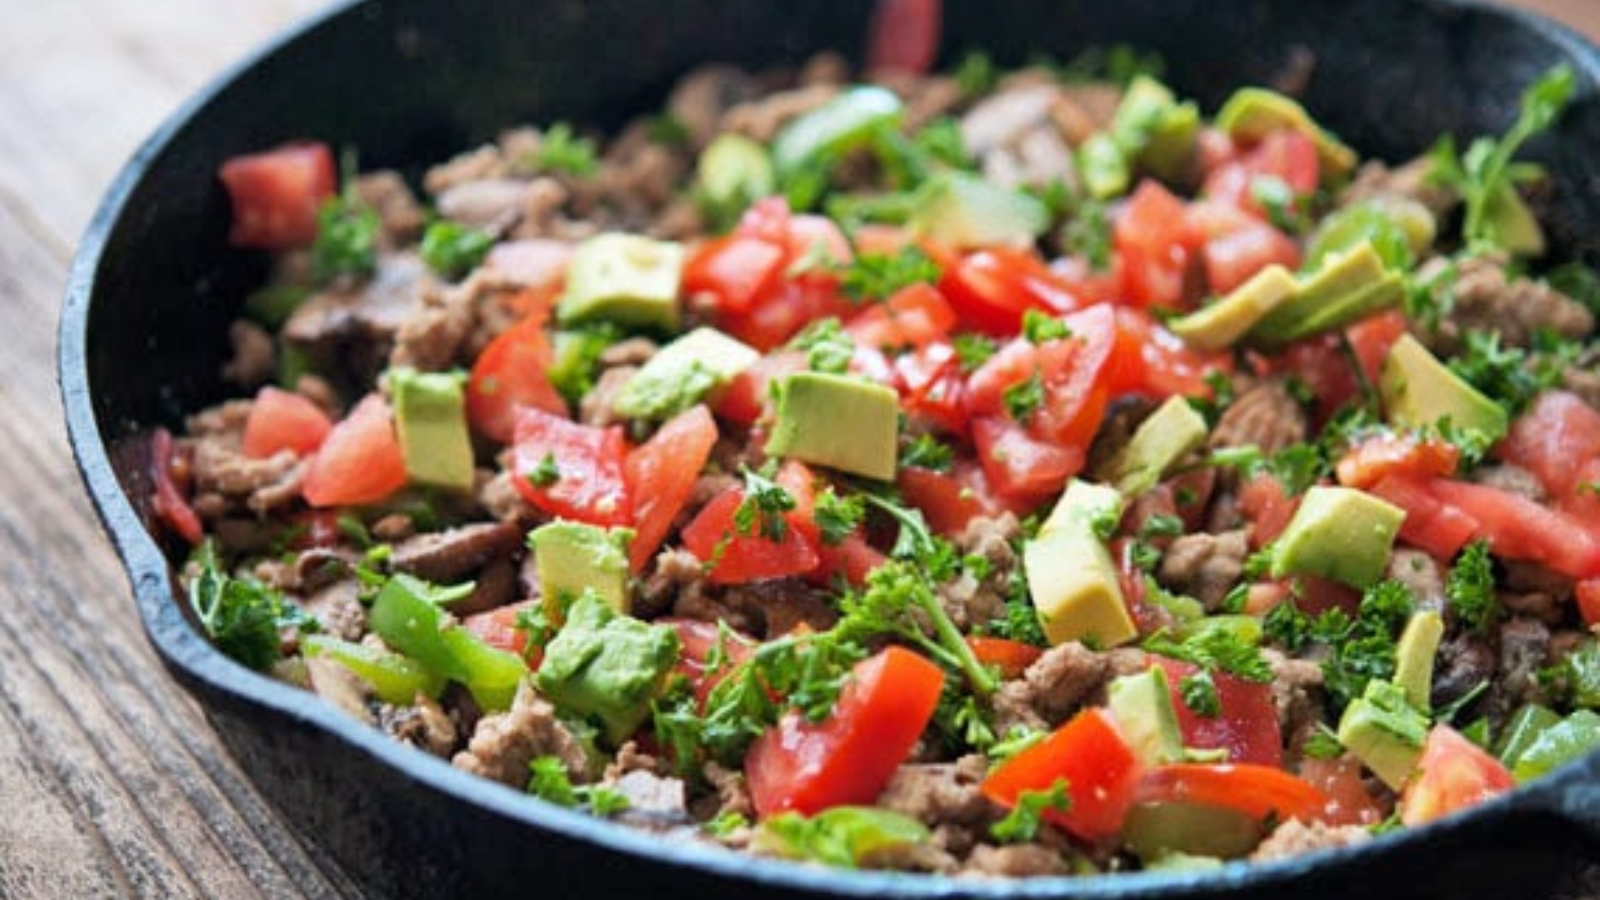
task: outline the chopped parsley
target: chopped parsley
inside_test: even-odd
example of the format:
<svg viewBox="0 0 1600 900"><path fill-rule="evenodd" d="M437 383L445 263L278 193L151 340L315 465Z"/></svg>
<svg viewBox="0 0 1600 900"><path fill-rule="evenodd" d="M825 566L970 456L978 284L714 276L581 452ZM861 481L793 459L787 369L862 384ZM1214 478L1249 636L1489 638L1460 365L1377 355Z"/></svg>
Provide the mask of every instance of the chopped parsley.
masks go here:
<svg viewBox="0 0 1600 900"><path fill-rule="evenodd" d="M1036 369L1027 379L1003 390L1002 398L1008 414L1016 423L1027 424L1044 402L1044 386L1041 373Z"/></svg>
<svg viewBox="0 0 1600 900"><path fill-rule="evenodd" d="M1415 607L1415 598L1403 583L1387 579L1364 592L1355 620L1337 608L1326 611L1311 623L1308 637L1328 646L1329 653L1322 663L1325 687L1336 710L1342 710L1352 700L1362 696L1369 681L1391 679L1395 670L1398 635Z"/></svg>
<svg viewBox="0 0 1600 900"><path fill-rule="evenodd" d="M865 519L866 505L861 495L842 496L831 485L816 496L814 517L824 543L830 545L837 545L855 532Z"/></svg>
<svg viewBox="0 0 1600 900"><path fill-rule="evenodd" d="M446 279L457 280L481 264L497 240L494 234L446 220L438 220L429 225L420 243L419 252L425 263L434 271Z"/></svg>
<svg viewBox="0 0 1600 900"><path fill-rule="evenodd" d="M937 282L943 273L939 265L917 247L909 246L895 254L861 253L842 272L840 287L847 295L857 300L877 300L884 299L911 285Z"/></svg>
<svg viewBox="0 0 1600 900"><path fill-rule="evenodd" d="M534 758L530 763L530 777L526 788L527 792L547 801L563 807L572 808L582 806L597 817L608 817L627 810L631 804L627 796L612 788L598 785L573 785L564 762L554 756L545 755Z"/></svg>
<svg viewBox="0 0 1600 900"><path fill-rule="evenodd" d="M534 469L528 472L526 476L529 483L537 488L547 488L557 483L562 477L560 469L553 452L547 452Z"/></svg>
<svg viewBox="0 0 1600 900"><path fill-rule="evenodd" d="M953 458L953 449L930 434L922 434L913 439L901 454L899 463L903 467L913 466L943 472L951 469Z"/></svg>
<svg viewBox="0 0 1600 900"><path fill-rule="evenodd" d="M1047 811L1064 813L1070 811L1072 804L1067 779L1057 778L1047 789L1035 791L1026 790L1019 792L1014 806L1003 818L991 826L990 833L995 840L1004 843L1025 843L1035 840L1043 823L1043 815Z"/></svg>
<svg viewBox="0 0 1600 900"><path fill-rule="evenodd" d="M999 81L1000 71L989 56L981 51L971 50L964 54L950 75L964 95L975 96L990 92Z"/></svg>
<svg viewBox="0 0 1600 900"><path fill-rule="evenodd" d="M376 213L355 199L352 192L330 198L319 209L317 216L317 234L311 248L312 275L318 282L325 283L341 277L363 278L373 274L377 265L377 240L381 225Z"/></svg>
<svg viewBox="0 0 1600 900"><path fill-rule="evenodd" d="M796 509L796 499L791 493L766 475L746 467L743 471L744 479L744 498L734 512L734 527L737 534L745 537L758 536L773 542L782 542L788 535L788 523L783 514Z"/></svg>
<svg viewBox="0 0 1600 900"><path fill-rule="evenodd" d="M1502 347L1498 332L1472 330L1465 333L1465 346L1459 354L1448 361L1449 368L1489 398L1503 406L1511 417L1518 415L1540 391L1560 384L1564 373L1559 354L1552 357L1532 357L1519 347Z"/></svg>
<svg viewBox="0 0 1600 900"><path fill-rule="evenodd" d="M316 618L287 600L283 594L252 578L231 576L221 567L214 542L207 540L198 547L190 562L199 570L188 587L190 603L204 630L222 653L247 667L258 670L268 669L281 658L281 630L294 628L306 634L321 630Z"/></svg>
<svg viewBox="0 0 1600 900"><path fill-rule="evenodd" d="M1072 333L1068 325L1059 318L1035 309L1030 309L1024 312L1022 327L1022 334L1028 342L1037 345L1053 340L1070 338Z"/></svg>
<svg viewBox="0 0 1600 900"><path fill-rule="evenodd" d="M999 349L993 338L970 332L962 332L955 335L952 341L963 374L969 374L984 364Z"/></svg>
<svg viewBox="0 0 1600 900"><path fill-rule="evenodd" d="M856 349L854 341L843 329L838 318L829 317L809 324L789 342L789 347L806 353L807 367L813 371L835 374L843 374L847 371Z"/></svg>
<svg viewBox="0 0 1600 900"><path fill-rule="evenodd" d="M752 824L744 814L730 810L721 813L704 824L702 829L711 837L721 839L729 836L740 829L747 828Z"/></svg>
<svg viewBox="0 0 1600 900"><path fill-rule="evenodd" d="M1143 646L1146 651L1193 664L1200 670L1179 680L1180 692L1186 705L1199 715L1213 717L1220 713L1220 704L1212 674L1216 671L1223 671L1244 680L1261 683L1271 682L1273 676L1271 668L1257 644L1242 637L1238 631L1227 627L1216 626L1203 628L1176 642L1166 631L1159 631L1145 640Z"/></svg>
<svg viewBox="0 0 1600 900"><path fill-rule="evenodd" d="M1487 541L1477 540L1467 546L1450 569L1446 579L1445 592L1450 608L1466 628L1481 635L1486 634L1502 613L1495 588L1495 579Z"/></svg>
<svg viewBox="0 0 1600 900"><path fill-rule="evenodd" d="M591 175L598 171L599 163L594 141L577 135L569 123L559 121L543 131L539 147L534 158L534 163L540 171L582 177Z"/></svg>

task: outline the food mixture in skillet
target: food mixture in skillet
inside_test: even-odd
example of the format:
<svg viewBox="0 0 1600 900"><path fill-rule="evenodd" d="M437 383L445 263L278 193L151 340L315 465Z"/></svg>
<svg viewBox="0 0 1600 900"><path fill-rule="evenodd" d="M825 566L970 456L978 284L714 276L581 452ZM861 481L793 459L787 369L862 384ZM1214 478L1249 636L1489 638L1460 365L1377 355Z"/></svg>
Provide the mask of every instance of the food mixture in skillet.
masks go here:
<svg viewBox="0 0 1600 900"><path fill-rule="evenodd" d="M1600 744L1600 374L1590 340L1600 283L1588 269L1545 260L1536 171L1517 152L1557 118L1574 84L1564 69L1531 84L1509 132L1434 150L1400 167L1362 160L1285 91L1245 86L1211 112L1173 94L1154 61L1123 50L1003 72L976 54L944 75L860 75L826 54L789 73L705 67L679 82L663 110L604 142L564 122L517 128L408 182L306 142L239 156L223 166L236 246L274 251L275 273L232 328L235 399L190 417L184 435L153 434L151 507L170 536L193 547L184 577L196 618L223 651L467 772L663 835L838 866L1012 876L1218 865L1357 843L1485 801Z"/></svg>

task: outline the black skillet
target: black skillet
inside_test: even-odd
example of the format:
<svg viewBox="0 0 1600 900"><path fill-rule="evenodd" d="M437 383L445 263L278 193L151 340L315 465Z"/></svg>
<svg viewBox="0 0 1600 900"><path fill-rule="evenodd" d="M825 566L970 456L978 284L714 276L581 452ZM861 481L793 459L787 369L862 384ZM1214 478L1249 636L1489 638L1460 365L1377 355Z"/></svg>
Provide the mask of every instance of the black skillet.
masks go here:
<svg viewBox="0 0 1600 900"><path fill-rule="evenodd" d="M858 52L868 5L860 0L680 0L660 4L619 0L368 0L344 3L279 40L194 99L141 148L112 186L84 239L72 272L60 329L60 375L72 445L93 500L127 567L147 633L171 673L200 701L231 751L291 826L379 895L414 897L792 897L829 895L903 897L1142 897L1539 896L1578 864L1600 862L1600 754L1461 816L1356 848L1215 873L982 882L819 870L660 839L543 804L390 741L311 697L235 665L208 645L174 596L171 560L151 537L126 490L138 477L136 466L114 464L107 443L221 399L226 327L247 290L264 278L264 260L226 247L228 204L212 174L224 157L301 136L359 148L363 165L415 168L470 146L508 124L567 118L609 127L658 103L673 79L698 62L720 59L760 67L829 47ZM1318 60L1305 99L1320 118L1365 153L1397 160L1416 153L1441 133L1497 133L1510 121L1520 89L1554 63L1567 61L1578 71L1579 97L1555 133L1532 147L1556 177L1548 218L1557 252L1600 263L1600 54L1570 32L1534 16L1453 0L1050 0L946 0L944 59L981 46L1002 62L1019 62L1038 51L1068 58L1088 46L1122 42L1162 53L1171 83L1212 110L1233 86L1268 80L1300 46Z"/></svg>

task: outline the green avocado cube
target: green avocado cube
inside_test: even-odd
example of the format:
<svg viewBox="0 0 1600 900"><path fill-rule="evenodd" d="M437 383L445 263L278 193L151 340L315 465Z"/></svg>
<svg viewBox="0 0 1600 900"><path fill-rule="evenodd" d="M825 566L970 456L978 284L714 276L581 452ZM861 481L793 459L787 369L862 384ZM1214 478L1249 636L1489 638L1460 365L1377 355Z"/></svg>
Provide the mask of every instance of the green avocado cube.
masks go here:
<svg viewBox="0 0 1600 900"><path fill-rule="evenodd" d="M765 449L768 455L792 458L883 481L893 480L897 469L899 406L898 395L892 388L853 376L803 371L775 381L775 419Z"/></svg>
<svg viewBox="0 0 1600 900"><path fill-rule="evenodd" d="M622 233L605 233L589 238L577 247L568 266L566 289L557 305L558 320L565 325L607 320L625 326L675 331L679 324L679 295L685 255L683 245Z"/></svg>
<svg viewBox="0 0 1600 900"><path fill-rule="evenodd" d="M558 520L539 526L528 535L528 545L534 554L543 605L553 619L559 620L562 608L585 591L592 591L618 611L626 613L630 608L628 585L630 570L628 549L634 534L631 528L606 528L576 521Z"/></svg>
<svg viewBox="0 0 1600 900"><path fill-rule="evenodd" d="M1073 479L1036 537L1023 543L1023 566L1029 593L1047 640L1053 645L1074 641L1091 641L1104 648L1129 642L1138 635L1121 590L1119 570L1099 532L1102 522L1116 522L1122 511L1123 497L1116 489Z"/></svg>
<svg viewBox="0 0 1600 900"><path fill-rule="evenodd" d="M465 410L464 377L461 373L424 373L406 367L389 372L389 384L394 398L397 431L408 479L414 484L465 492L474 486L474 458Z"/></svg>
<svg viewBox="0 0 1600 900"><path fill-rule="evenodd" d="M1361 590L1377 582L1385 571L1395 538L1406 514L1403 510L1377 497L1352 488L1317 486L1308 490L1294 515L1276 542L1271 569L1272 578L1283 578L1292 575L1311 575L1331 579Z"/></svg>
<svg viewBox="0 0 1600 900"><path fill-rule="evenodd" d="M1003 187L976 175L954 172L941 172L924 183L914 195L906 226L912 233L952 247L963 249L993 245L1029 245L1050 226L1051 215L1043 202L1024 192Z"/></svg>
<svg viewBox="0 0 1600 900"><path fill-rule="evenodd" d="M1229 348L1264 318L1295 295L1298 285L1293 275L1280 264L1271 264L1226 295L1194 312L1169 321L1168 328L1191 346L1204 351L1216 351Z"/></svg>
<svg viewBox="0 0 1600 900"><path fill-rule="evenodd" d="M1437 359L1414 337L1408 334L1397 340L1385 360L1379 382L1379 388L1387 418L1391 424L1406 429L1429 427L1447 417L1456 428L1480 431L1491 443L1507 434L1509 417L1504 407L1480 392Z"/></svg>
<svg viewBox="0 0 1600 900"><path fill-rule="evenodd" d="M1341 177L1353 171L1358 161L1356 153L1317 123L1299 103L1279 93L1259 87L1245 87L1237 90L1224 104L1215 117L1215 126L1230 136L1248 143L1258 140L1273 131L1288 127L1301 132L1313 139L1325 180Z"/></svg>
<svg viewBox="0 0 1600 900"><path fill-rule="evenodd" d="M1443 619L1439 612L1432 610L1422 610L1413 614L1408 621L1397 643L1396 668L1393 681L1403 689L1409 704L1424 712L1431 710L1431 693L1434 662L1444 631Z"/></svg>
<svg viewBox="0 0 1600 900"><path fill-rule="evenodd" d="M1096 472L1098 478L1113 485L1126 497L1135 497L1148 491L1158 483L1165 471L1204 443L1208 433L1206 421L1182 396L1173 396L1140 424L1128 442Z"/></svg>
<svg viewBox="0 0 1600 900"><path fill-rule="evenodd" d="M547 646L536 680L537 688L564 712L598 720L613 747L633 734L650 713L651 705L678 659L681 644L671 627L651 624L619 613L595 592L585 590L569 607L564 625Z"/></svg>
<svg viewBox="0 0 1600 900"><path fill-rule="evenodd" d="M738 375L760 359L759 351L713 328L701 326L658 350L624 385L613 405L615 412L629 419L664 421L688 409L729 384Z"/></svg>
<svg viewBox="0 0 1600 900"><path fill-rule="evenodd" d="M1335 329L1376 312L1399 304L1406 294L1401 277L1390 271L1370 240L1363 240L1347 250L1330 254L1316 271L1299 279L1293 296L1280 304L1255 324L1247 335L1251 342L1270 347L1275 347L1324 331Z"/></svg>
<svg viewBox="0 0 1600 900"><path fill-rule="evenodd" d="M1428 718L1407 703L1402 687L1375 679L1368 683L1363 696L1351 702L1342 716L1337 731L1338 741L1354 754L1390 788L1400 790L1411 776L1421 757L1428 730Z"/></svg>
<svg viewBox="0 0 1600 900"><path fill-rule="evenodd" d="M1107 686L1107 704L1128 744L1146 765L1151 766L1182 762L1184 758L1183 737L1165 671L1156 665L1143 672L1114 678Z"/></svg>

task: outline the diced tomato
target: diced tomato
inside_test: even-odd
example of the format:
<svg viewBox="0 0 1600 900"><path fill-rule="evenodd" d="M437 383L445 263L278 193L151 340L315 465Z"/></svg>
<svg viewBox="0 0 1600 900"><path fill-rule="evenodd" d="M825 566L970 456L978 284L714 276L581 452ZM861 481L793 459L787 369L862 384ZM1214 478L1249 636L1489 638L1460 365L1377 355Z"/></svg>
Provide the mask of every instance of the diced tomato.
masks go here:
<svg viewBox="0 0 1600 900"><path fill-rule="evenodd" d="M781 346L811 322L832 316L841 317L848 315L854 308L839 292L836 285L824 279L814 279L781 281L772 294L760 300L743 314L720 316L717 321L724 331L762 351L770 351Z"/></svg>
<svg viewBox="0 0 1600 900"><path fill-rule="evenodd" d="M1061 491L1067 479L1081 470L1087 456L1082 446L1064 447L1041 441L1031 436L1025 428L1007 419L979 416L971 420L972 436L987 480L995 493L1008 500L1033 508Z"/></svg>
<svg viewBox="0 0 1600 900"><path fill-rule="evenodd" d="M1383 366L1393 346L1406 332L1408 327L1404 314L1397 310L1388 310L1368 317L1346 328L1345 335L1356 357L1369 384L1375 385L1379 383Z"/></svg>
<svg viewBox="0 0 1600 900"><path fill-rule="evenodd" d="M543 648L535 647L529 655L527 631L517 627L519 615L542 601L536 599L529 599L466 616L462 621L462 626L490 647L523 656L528 662L530 669L537 671L543 655Z"/></svg>
<svg viewBox="0 0 1600 900"><path fill-rule="evenodd" d="M1262 476L1250 480L1240 488L1238 500L1240 512L1250 524L1250 542L1252 547L1259 548L1277 539L1292 518L1299 505L1299 497L1289 497L1276 477Z"/></svg>
<svg viewBox="0 0 1600 900"><path fill-rule="evenodd" d="M1426 480L1390 475L1367 487L1367 492L1406 511L1398 536L1401 541L1423 550L1441 562L1451 560L1479 531L1479 521L1458 508L1440 501L1430 490Z"/></svg>
<svg viewBox="0 0 1600 900"><path fill-rule="evenodd" d="M1500 761L1447 725L1441 723L1433 726L1424 745L1417 772L1404 788L1399 805L1401 821L1406 825L1414 827L1474 805L1515 788L1514 778Z"/></svg>
<svg viewBox="0 0 1600 900"><path fill-rule="evenodd" d="M929 526L935 533L948 538L955 538L964 530L971 519L980 515L991 515L1001 511L1002 507L991 499L983 467L967 462L958 462L950 473L912 466L902 467L897 477L897 487L908 504L922 512Z"/></svg>
<svg viewBox="0 0 1600 900"><path fill-rule="evenodd" d="M1269 265L1278 264L1292 270L1299 268L1301 260L1301 249L1293 240L1271 225L1263 222L1257 222L1247 227L1207 242L1201 252L1208 283L1214 294L1226 294L1244 283Z"/></svg>
<svg viewBox="0 0 1600 900"><path fill-rule="evenodd" d="M1584 480L1583 464L1600 456L1600 413L1574 394L1564 391L1545 391L1539 395L1524 413L1516 419L1497 453L1503 460L1530 470L1554 497L1566 499Z"/></svg>
<svg viewBox="0 0 1600 900"><path fill-rule="evenodd" d="M1248 681L1224 671L1217 671L1212 674L1220 707L1220 713L1213 717L1203 716L1193 710L1184 702L1180 682L1199 670L1189 663L1158 657L1156 661L1166 674L1186 746L1208 749L1226 749L1229 762L1281 766L1283 744L1277 711L1270 683Z"/></svg>
<svg viewBox="0 0 1600 900"><path fill-rule="evenodd" d="M740 424L753 424L761 418L770 400L769 386L772 380L807 369L806 354L796 351L780 351L765 356L736 376L718 398L714 411L718 417Z"/></svg>
<svg viewBox="0 0 1600 900"><path fill-rule="evenodd" d="M1347 452L1336 464L1336 474L1340 485L1364 489L1390 476L1423 480L1436 476L1447 476L1453 473L1459 461L1459 450L1455 445L1439 440L1424 440L1412 435L1381 434L1366 438Z"/></svg>
<svg viewBox="0 0 1600 900"><path fill-rule="evenodd" d="M1326 334L1305 339L1290 345L1274 361L1273 370L1294 376L1308 388L1315 399L1318 418L1324 420L1355 397L1359 386L1353 369L1343 349L1338 334Z"/></svg>
<svg viewBox="0 0 1600 900"><path fill-rule="evenodd" d="M887 350L908 347L922 347L947 337L956 320L956 313L944 296L932 285L917 283L901 289L881 303L870 306L850 319L845 329L857 343Z"/></svg>
<svg viewBox="0 0 1600 900"><path fill-rule="evenodd" d="M1247 764L1198 764L1184 763L1155 767L1146 772L1136 791L1137 802L1188 802L1232 808L1258 820L1285 821L1291 819L1312 822L1324 819L1330 800L1326 794L1303 779L1275 766Z"/></svg>
<svg viewBox="0 0 1600 900"><path fill-rule="evenodd" d="M814 472L805 464L797 460L790 459L783 462L773 480L779 487L783 488L794 501L793 509L783 514L790 526L800 531L814 548L820 543L821 535L820 529L815 520L815 502L819 481Z"/></svg>
<svg viewBox="0 0 1600 900"><path fill-rule="evenodd" d="M875 5L867 38L867 68L868 72L897 71L923 75L929 71L938 53L942 21L942 0L884 0Z"/></svg>
<svg viewBox="0 0 1600 900"><path fill-rule="evenodd" d="M854 252L848 239L838 224L825 216L813 214L796 214L791 216L786 237L787 256L785 266L794 266L819 254L828 264L847 265L854 260ZM817 267L804 267L794 277L800 280L820 281L836 287L839 277L832 266Z"/></svg>
<svg viewBox="0 0 1600 900"><path fill-rule="evenodd" d="M1202 172L1208 173L1238 158L1241 152L1229 134L1215 128L1207 126L1201 128L1197 138L1197 148Z"/></svg>
<svg viewBox="0 0 1600 900"><path fill-rule="evenodd" d="M339 423L335 424L310 462L302 483L302 494L308 504L316 508L378 502L406 485L408 477L389 404L380 394L366 395Z"/></svg>
<svg viewBox="0 0 1600 900"><path fill-rule="evenodd" d="M152 510L165 527L191 545L199 544L204 537L204 527L188 499L190 463L165 428L156 428L150 433L144 450L148 453L147 462L138 467L148 473L150 488L148 499Z"/></svg>
<svg viewBox="0 0 1600 900"><path fill-rule="evenodd" d="M732 234L708 241L695 251L684 270L683 289L686 294L708 293L716 297L718 310L729 313L746 312L759 298L769 295L780 280L787 251L785 246L742 234Z"/></svg>
<svg viewBox="0 0 1600 900"><path fill-rule="evenodd" d="M968 254L952 266L946 267L938 286L966 327L997 336L1012 336L1020 331L1025 311L1032 310L1060 314L1082 308L1085 304L1062 278L1055 273L1034 252L1004 247L992 247Z"/></svg>
<svg viewBox="0 0 1600 900"><path fill-rule="evenodd" d="M1315 192L1321 174L1314 141L1301 131L1286 128L1269 133L1254 146L1232 161L1223 163L1210 170L1202 189L1202 196L1230 203L1255 215L1265 217L1265 213L1255 196L1257 178L1273 177L1282 181L1297 196L1306 196Z"/></svg>
<svg viewBox="0 0 1600 900"><path fill-rule="evenodd" d="M1212 389L1205 379L1214 373L1231 374L1234 368L1231 355L1226 352L1205 353L1194 349L1158 322L1145 310L1127 307L1115 307L1115 315L1118 334L1113 357L1111 391L1116 394L1132 391L1163 399L1173 396L1202 398L1211 396Z"/></svg>
<svg viewBox="0 0 1600 900"><path fill-rule="evenodd" d="M545 326L548 309L536 308L525 317L491 341L473 364L466 389L465 403L468 422L480 433L499 443L509 442L513 435L518 407L531 407L562 417L569 415L567 403L551 382L547 373L553 354Z"/></svg>
<svg viewBox="0 0 1600 900"><path fill-rule="evenodd" d="M1022 791L1046 791L1058 780L1064 778L1071 801L1068 811L1046 810L1043 817L1086 840L1094 841L1118 834L1140 780L1141 765L1106 710L1090 706L1038 743L1026 749L1000 765L982 782L981 791L990 799L1007 807L1015 806Z"/></svg>
<svg viewBox="0 0 1600 900"><path fill-rule="evenodd" d="M759 534L738 534L735 524L735 513L746 497L743 488L732 488L712 499L680 533L685 548L703 562L714 563L708 577L711 582L719 584L743 583L806 574L818 565L818 557L814 542L800 529L793 526L786 517L783 537L778 541Z"/></svg>
<svg viewBox="0 0 1600 900"><path fill-rule="evenodd" d="M1019 337L1004 346L973 373L968 382L967 409L970 416L1001 417L1010 415L1006 393L1038 377L1043 398L1026 425L1027 431L1038 440L1058 445L1065 450L1085 452L1103 418L1117 364L1118 334L1115 313L1109 305L1099 305L1062 318L1071 335L1036 345Z"/></svg>
<svg viewBox="0 0 1600 900"><path fill-rule="evenodd" d="M646 442L628 453L624 465L624 476L628 494L633 499L634 535L629 551L632 572L639 573L654 555L669 531L672 523L683 508L718 438L716 423L705 406L697 405L667 422Z"/></svg>
<svg viewBox="0 0 1600 900"><path fill-rule="evenodd" d="M1330 798L1321 818L1330 825L1375 825L1384 818L1382 809L1367 790L1362 773L1363 765L1351 753L1330 759L1305 758L1300 762L1299 773L1301 777Z"/></svg>
<svg viewBox="0 0 1600 900"><path fill-rule="evenodd" d="M1487 486L1434 478L1429 485L1430 493L1445 504L1455 507L1479 523L1479 535L1488 541L1494 555L1506 559L1538 562L1562 574L1579 579L1600 576L1600 535L1577 518L1509 492Z"/></svg>
<svg viewBox="0 0 1600 900"><path fill-rule="evenodd" d="M1043 648L1011 639L973 635L966 638L967 643L980 663L998 668L1006 679L1018 678L1031 665L1043 655Z"/></svg>
<svg viewBox="0 0 1600 900"><path fill-rule="evenodd" d="M656 620L656 623L671 627L678 636L681 649L679 661L674 670L690 680L698 703L703 706L712 689L751 656L755 641L714 622L701 620L667 617ZM719 654L718 666L713 668L714 657Z"/></svg>
<svg viewBox="0 0 1600 900"><path fill-rule="evenodd" d="M848 534L838 545L819 540L816 545L819 562L816 568L807 576L814 584L831 585L836 576L843 576L845 582L855 587L863 587L869 574L887 561L887 557L870 544L863 533Z"/></svg>
<svg viewBox="0 0 1600 900"><path fill-rule="evenodd" d="M817 724L792 711L755 741L746 757L745 770L754 808L763 817L790 810L809 815L839 805L872 803L916 744L932 716L943 687L943 670L912 651L892 646L856 665L830 716Z"/></svg>
<svg viewBox="0 0 1600 900"><path fill-rule="evenodd" d="M1084 305L1119 301L1121 288L1119 280L1114 270L1108 267L1104 270L1095 270L1087 258L1076 255L1068 255L1052 259L1048 266L1071 295L1080 299Z"/></svg>
<svg viewBox="0 0 1600 900"><path fill-rule="evenodd" d="M1587 579L1578 582L1575 587L1575 598L1580 615L1584 623L1592 629L1600 625L1600 579Z"/></svg>
<svg viewBox="0 0 1600 900"><path fill-rule="evenodd" d="M322 204L336 192L336 177L332 153L327 144L316 142L294 142L266 151L232 157L223 163L218 173L232 200L232 223L228 239L234 246L267 249L290 249L311 244L317 236L317 215Z"/></svg>
<svg viewBox="0 0 1600 900"><path fill-rule="evenodd" d="M254 400L242 435L241 450L246 457L266 458L287 449L300 456L309 455L319 448L332 428L332 422L325 412L307 397L270 386L261 388Z"/></svg>
<svg viewBox="0 0 1600 900"><path fill-rule="evenodd" d="M632 525L633 517L624 475L624 463L628 448L621 427L600 428L577 423L533 407L518 407L514 412L512 482L526 500L549 514L602 526ZM553 460L557 477L548 484L537 485L531 479L547 458Z"/></svg>
<svg viewBox="0 0 1600 900"><path fill-rule="evenodd" d="M1136 188L1113 226L1113 239L1123 296L1135 305L1179 309L1185 297L1185 282L1195 238L1188 226L1183 202L1158 183L1147 178Z"/></svg>
<svg viewBox="0 0 1600 900"><path fill-rule="evenodd" d="M1344 584L1314 575L1300 575L1295 580L1299 589L1294 601L1301 611L1314 618L1329 610L1337 609L1352 617L1358 614L1363 592Z"/></svg>

